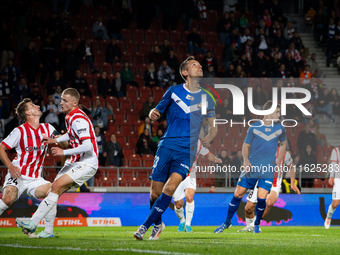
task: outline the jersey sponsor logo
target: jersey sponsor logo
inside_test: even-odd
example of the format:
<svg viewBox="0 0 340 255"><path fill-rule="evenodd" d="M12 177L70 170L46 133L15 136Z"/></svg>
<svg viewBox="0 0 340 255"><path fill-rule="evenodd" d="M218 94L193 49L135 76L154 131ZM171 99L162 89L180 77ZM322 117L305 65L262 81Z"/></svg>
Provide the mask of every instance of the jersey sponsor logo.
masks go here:
<svg viewBox="0 0 340 255"><path fill-rule="evenodd" d="M186 165L182 163L180 165L185 168L189 170L189 167Z"/></svg>
<svg viewBox="0 0 340 255"><path fill-rule="evenodd" d="M25 147L25 151L29 152L43 150L49 146L47 145L43 145L39 146L35 146Z"/></svg>
<svg viewBox="0 0 340 255"><path fill-rule="evenodd" d="M270 132L272 130L269 128L265 128L265 132Z"/></svg>
<svg viewBox="0 0 340 255"><path fill-rule="evenodd" d="M82 128L77 130L78 134L85 133L86 132L86 128Z"/></svg>

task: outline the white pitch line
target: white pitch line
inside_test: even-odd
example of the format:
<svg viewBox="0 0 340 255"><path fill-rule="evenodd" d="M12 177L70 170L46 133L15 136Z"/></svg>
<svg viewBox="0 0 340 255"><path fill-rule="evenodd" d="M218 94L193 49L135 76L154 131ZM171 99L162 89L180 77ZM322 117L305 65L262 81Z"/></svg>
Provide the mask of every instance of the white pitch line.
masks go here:
<svg viewBox="0 0 340 255"><path fill-rule="evenodd" d="M86 249L82 248L66 247L51 247L29 246L14 244L0 244L0 247L22 248L29 249L39 249L54 250L52 249L60 250L64 250L83 251L121 251L125 252L144 253L156 254L175 255L201 255L197 253L183 253L173 252L161 251L151 250L131 249L121 249L123 248L115 249Z"/></svg>

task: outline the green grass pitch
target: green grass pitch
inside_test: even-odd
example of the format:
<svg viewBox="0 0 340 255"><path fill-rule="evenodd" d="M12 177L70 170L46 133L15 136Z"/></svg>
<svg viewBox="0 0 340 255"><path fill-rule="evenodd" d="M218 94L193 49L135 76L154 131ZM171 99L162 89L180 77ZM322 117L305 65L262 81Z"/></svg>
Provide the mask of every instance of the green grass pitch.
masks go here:
<svg viewBox="0 0 340 255"><path fill-rule="evenodd" d="M238 226L234 226L226 230L221 234L213 234L215 227L205 227L193 226L193 233L177 232L177 227L166 227L165 231L160 235L160 240L156 241L149 241L148 239L151 233L151 229L146 233L144 241L138 241L133 238L133 234L137 227L59 227L54 230L55 238L47 239L29 239L26 235L22 234L20 228L0 228L0 254L9 255L13 254L18 255L30 254L35 255L42 254L46 255L59 254L153 254L259 254L339 254L340 240L340 231L339 227L331 227L328 231L322 227L261 227L262 234L244 233L237 233L238 229L243 228ZM44 228L38 228L39 231Z"/></svg>

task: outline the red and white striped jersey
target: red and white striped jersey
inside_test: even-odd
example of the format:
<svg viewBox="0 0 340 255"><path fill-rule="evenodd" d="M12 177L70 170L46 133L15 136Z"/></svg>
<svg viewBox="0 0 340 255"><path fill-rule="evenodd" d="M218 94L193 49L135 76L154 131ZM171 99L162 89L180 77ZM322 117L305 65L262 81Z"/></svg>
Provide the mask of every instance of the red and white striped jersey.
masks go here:
<svg viewBox="0 0 340 255"><path fill-rule="evenodd" d="M293 162L292 158L289 152L286 151L283 158L280 171L276 172L275 173L273 183L273 187L276 187L281 185L283 173L283 166L285 166L289 167ZM278 159L279 151L279 147L277 150L276 156L276 160Z"/></svg>
<svg viewBox="0 0 340 255"><path fill-rule="evenodd" d="M21 168L21 175L28 177L35 178L41 177L43 165L48 146L49 145L40 141L45 137L50 137L55 130L53 126L47 123L40 124L39 128L35 129L28 124L29 123L24 123L18 127L13 130L1 143L9 149L15 148L17 154L16 158L12 161L13 165Z"/></svg>
<svg viewBox="0 0 340 255"><path fill-rule="evenodd" d="M66 123L67 132L70 138L70 141L72 148L76 148L81 145L83 140L90 138L93 149L81 154L73 155L68 159L66 163L84 162L88 163L94 167L98 168L98 146L94 129L92 122L84 112L78 108L73 110L73 111L66 115L65 121Z"/></svg>
<svg viewBox="0 0 340 255"><path fill-rule="evenodd" d="M338 178L338 177L340 178L339 170L340 154L340 147L337 147L332 150L332 151L330 159L330 163L333 165L333 169L330 170L330 177Z"/></svg>
<svg viewBox="0 0 340 255"><path fill-rule="evenodd" d="M199 155L207 156L210 152L209 149L208 149L202 145L201 141L199 138L197 145L197 149L195 161L193 162L192 166L189 171L189 174L186 176L190 176L190 173L195 170L195 168L197 164L197 162Z"/></svg>

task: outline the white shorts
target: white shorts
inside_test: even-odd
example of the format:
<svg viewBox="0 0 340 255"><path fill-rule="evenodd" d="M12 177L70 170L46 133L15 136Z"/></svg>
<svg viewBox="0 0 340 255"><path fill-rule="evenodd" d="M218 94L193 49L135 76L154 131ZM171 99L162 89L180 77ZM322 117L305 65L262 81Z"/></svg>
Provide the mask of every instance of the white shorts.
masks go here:
<svg viewBox="0 0 340 255"><path fill-rule="evenodd" d="M332 199L335 200L340 200L340 179L338 178L334 178L334 182L332 194Z"/></svg>
<svg viewBox="0 0 340 255"><path fill-rule="evenodd" d="M58 174L55 179L56 180L65 174L69 175L71 178L76 184L75 186L80 186L84 184L84 182L85 182L95 175L97 171L97 168L96 168L91 165L87 163L74 163L70 164L65 164L65 165L58 173Z"/></svg>
<svg viewBox="0 0 340 255"><path fill-rule="evenodd" d="M3 189L7 187L8 186L15 186L18 190L18 192L16 200L18 200L20 196L24 193L28 196L33 198L37 198L35 196L35 191L37 187L47 184L50 184L50 182L46 180L41 177L37 178L33 178L25 176L22 176L18 179L12 177L9 172L8 173L5 178L5 183L4 181Z"/></svg>
<svg viewBox="0 0 340 255"><path fill-rule="evenodd" d="M196 178L192 178L189 176L184 180L183 180L177 188L174 194L173 195L173 199L174 201L178 201L184 198L185 196L185 191L188 187L189 188L196 190Z"/></svg>
<svg viewBox="0 0 340 255"><path fill-rule="evenodd" d="M257 184L254 189L250 191L248 196L247 197L247 201L248 201L255 204L257 203L257 195L258 191ZM281 185L276 186L278 187L272 187L270 192L275 191L278 195L279 196L281 189Z"/></svg>

